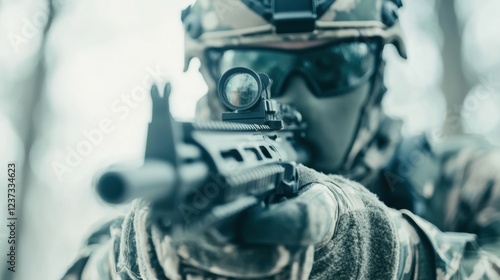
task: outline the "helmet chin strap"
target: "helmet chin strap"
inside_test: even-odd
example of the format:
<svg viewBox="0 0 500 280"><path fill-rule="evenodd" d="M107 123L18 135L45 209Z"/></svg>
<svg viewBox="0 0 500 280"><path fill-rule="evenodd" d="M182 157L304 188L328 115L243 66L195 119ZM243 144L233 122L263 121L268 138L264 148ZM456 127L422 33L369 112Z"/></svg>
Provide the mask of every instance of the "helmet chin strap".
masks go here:
<svg viewBox="0 0 500 280"><path fill-rule="evenodd" d="M384 78L385 62L379 55L378 69L371 82L371 91L368 99L362 109L362 114L358 126L358 128L350 148L347 153L342 166L339 170L334 170L333 173L340 174L366 185L372 182L376 177L382 168L384 168L393 156L401 139L401 131L402 121L398 119L393 119L386 115L382 108L382 100L387 90L384 83Z"/></svg>

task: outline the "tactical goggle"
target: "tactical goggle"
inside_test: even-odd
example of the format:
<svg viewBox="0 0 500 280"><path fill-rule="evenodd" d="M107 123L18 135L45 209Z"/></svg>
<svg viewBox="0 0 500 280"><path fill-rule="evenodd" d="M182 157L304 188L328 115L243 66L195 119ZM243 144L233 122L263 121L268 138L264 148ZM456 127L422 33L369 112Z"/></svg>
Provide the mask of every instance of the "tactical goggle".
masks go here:
<svg viewBox="0 0 500 280"><path fill-rule="evenodd" d="M377 69L381 43L374 41L369 42L355 41L334 44L300 50L288 50L268 48L255 48L208 49L206 55L210 61L211 73L215 79L219 79L221 74L234 67L247 67L257 72L266 73L273 81L271 91L273 98L282 95L288 80L294 75L299 75L303 77L313 94L318 97L330 97L340 95L350 91L364 84L373 76Z"/></svg>

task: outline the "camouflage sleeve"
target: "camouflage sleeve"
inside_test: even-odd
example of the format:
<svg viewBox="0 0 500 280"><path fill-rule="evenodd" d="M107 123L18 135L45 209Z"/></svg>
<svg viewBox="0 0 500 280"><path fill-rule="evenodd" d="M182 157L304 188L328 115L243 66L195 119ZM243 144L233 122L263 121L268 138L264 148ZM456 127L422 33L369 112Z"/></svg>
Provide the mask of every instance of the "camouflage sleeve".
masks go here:
<svg viewBox="0 0 500 280"><path fill-rule="evenodd" d="M62 279L68 280L72 279L91 280L97 279L104 280L118 280L153 279L166 280L164 272L156 262L156 254L151 239L151 228L147 218L147 213L140 201L135 201L128 214L123 218L119 218L105 224L92 234L85 244L78 260L71 266Z"/></svg>
<svg viewBox="0 0 500 280"><path fill-rule="evenodd" d="M421 211L416 213L424 219L406 211L401 212L405 218L419 234L422 247L432 251L434 255L434 269L437 277L443 279L461 278L468 279L500 279L500 272L498 258L500 254L500 151L494 149L491 145L470 137L468 138L458 138L433 145L432 150L434 164L422 161L412 172L414 177L420 179L411 181L416 182L411 190L422 195L425 200L420 206Z"/></svg>
<svg viewBox="0 0 500 280"><path fill-rule="evenodd" d="M102 225L93 233L92 233L83 246L79 256L61 279L68 280L79 279L83 280L88 279L96 279L107 280L118 279L115 270L115 265L116 267L114 248L115 242L119 236L123 219L118 218Z"/></svg>
<svg viewBox="0 0 500 280"><path fill-rule="evenodd" d="M443 170L439 185L432 203L434 211L442 217L443 223L440 228L448 231L467 232L477 235L477 241L466 247L461 266L467 275L487 275L489 279L500 279L500 264L494 256L500 257L500 150L477 139L457 139L444 143L447 147L441 147L438 151L442 159ZM495 262L491 263L493 258Z"/></svg>
<svg viewBox="0 0 500 280"><path fill-rule="evenodd" d="M402 210L403 214L421 234L423 244L426 243L422 250L432 251L433 268L436 279L500 279L500 258L496 255L481 248L478 242L477 236L473 234L452 232L442 232L435 226L419 217L416 216L408 211Z"/></svg>

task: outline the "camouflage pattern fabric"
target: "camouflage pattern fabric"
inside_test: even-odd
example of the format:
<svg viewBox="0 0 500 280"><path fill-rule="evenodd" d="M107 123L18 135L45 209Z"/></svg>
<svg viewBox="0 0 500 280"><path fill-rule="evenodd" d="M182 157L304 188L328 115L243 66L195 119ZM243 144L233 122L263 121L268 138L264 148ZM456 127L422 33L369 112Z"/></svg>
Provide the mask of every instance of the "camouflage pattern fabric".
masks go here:
<svg viewBox="0 0 500 280"><path fill-rule="evenodd" d="M443 168L437 182L451 182L451 185L436 185L434 196L444 201L438 192L448 193L447 201L459 200L463 204L481 200L479 208L456 207L457 218L466 212L468 219L451 218L436 224L448 230L457 230L452 227L475 228L469 233L443 232L435 226L407 210L395 210L385 206L363 186L339 176L327 176L313 172L311 176L323 184L340 186L341 192L334 192L341 202L351 201L339 217L334 234L331 239L315 249L310 279L389 279L500 279L499 222L499 185L497 168L499 152L486 149L483 144L475 147L469 143L465 148L461 145L442 144L446 149L435 149ZM176 251L165 242L165 236L161 237L147 221L147 206L138 201L124 220L117 220L105 226L90 238L83 251L82 256L67 273L64 279L182 279L182 272L187 279L226 279L196 268L177 255ZM453 203L440 203L442 213L449 213L455 207ZM435 211L435 202L430 195L428 211ZM287 274L262 279L289 279ZM177 261L165 262L169 257ZM471 194L468 186L475 187ZM386 266L386 270L375 269ZM346 200L346 192L350 198Z"/></svg>

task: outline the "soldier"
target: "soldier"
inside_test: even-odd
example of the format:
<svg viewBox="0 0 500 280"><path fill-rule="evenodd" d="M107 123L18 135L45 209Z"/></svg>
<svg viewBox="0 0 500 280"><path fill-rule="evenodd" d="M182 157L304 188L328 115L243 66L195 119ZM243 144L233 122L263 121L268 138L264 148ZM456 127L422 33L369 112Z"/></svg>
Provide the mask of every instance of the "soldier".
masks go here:
<svg viewBox="0 0 500 280"><path fill-rule="evenodd" d="M400 135L400 122L385 115L381 107L381 101L386 91L383 81L384 65L382 50L386 44L394 44L402 57L406 57L398 20L398 10L402 5L400 0L300 0L293 1L245 0L200 0L184 11L182 17L186 32L186 68L193 57L201 59L201 71L209 87L208 95L198 103L199 116L217 118L223 110L216 96L216 81L224 71L239 65L269 74L273 82L272 97L298 108L308 125L306 140L313 153L312 169L300 166L301 194L297 197L272 206L265 211L249 213L240 226L242 241L229 244L221 243L216 229L188 238L166 235L161 228L148 220L149 208L145 202L136 200L128 216L105 225L90 238L81 257L67 272L65 278L88 279L393 279L500 279L500 152L481 142L469 139L462 139L434 145L425 136L403 139Z"/></svg>

